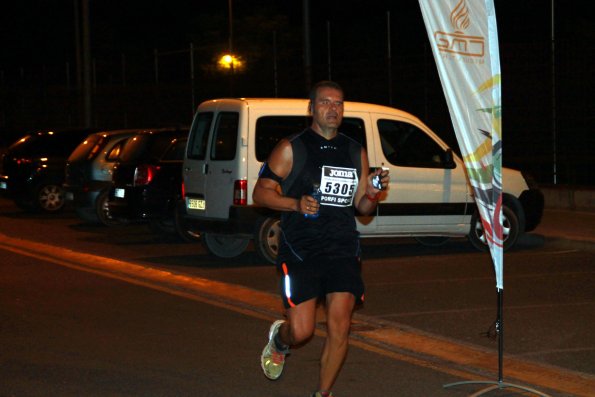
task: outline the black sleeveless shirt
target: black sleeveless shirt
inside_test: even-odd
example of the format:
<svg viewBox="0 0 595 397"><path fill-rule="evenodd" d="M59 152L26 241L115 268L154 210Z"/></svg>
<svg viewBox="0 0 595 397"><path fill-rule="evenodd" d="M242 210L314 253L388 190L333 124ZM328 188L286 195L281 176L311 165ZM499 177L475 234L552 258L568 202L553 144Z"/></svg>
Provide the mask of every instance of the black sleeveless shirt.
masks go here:
<svg viewBox="0 0 595 397"><path fill-rule="evenodd" d="M361 145L352 139L340 133L329 141L310 128L290 138L294 155L293 168L288 177L281 184L284 196L300 199L304 194L312 194L314 184L319 184L322 194L318 218L305 218L301 212L282 212L281 219L282 239L279 250L279 259L282 261L292 259L304 260L314 256L339 257L359 255L359 234L356 229L354 205L353 201L361 173ZM288 180L292 180L288 187Z"/></svg>

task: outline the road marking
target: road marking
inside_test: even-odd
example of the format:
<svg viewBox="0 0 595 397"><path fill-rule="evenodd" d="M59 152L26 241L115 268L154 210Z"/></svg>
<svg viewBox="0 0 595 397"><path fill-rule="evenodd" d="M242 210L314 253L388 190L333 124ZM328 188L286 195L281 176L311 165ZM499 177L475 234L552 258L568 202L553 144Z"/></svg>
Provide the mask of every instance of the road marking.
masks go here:
<svg viewBox="0 0 595 397"><path fill-rule="evenodd" d="M199 301L269 321L283 315L280 300L276 295L241 286L166 271L139 264L78 252L45 244L13 238L0 234L0 247L9 251L51 262L63 266L121 280L176 295ZM405 362L471 380L497 378L498 370L497 352L430 334L394 322L355 313L351 339L354 346ZM595 388L595 376L523 360L516 357L505 356L507 381L513 380L527 383L535 387L542 387L577 396L590 396ZM318 336L325 336L324 326L315 330Z"/></svg>

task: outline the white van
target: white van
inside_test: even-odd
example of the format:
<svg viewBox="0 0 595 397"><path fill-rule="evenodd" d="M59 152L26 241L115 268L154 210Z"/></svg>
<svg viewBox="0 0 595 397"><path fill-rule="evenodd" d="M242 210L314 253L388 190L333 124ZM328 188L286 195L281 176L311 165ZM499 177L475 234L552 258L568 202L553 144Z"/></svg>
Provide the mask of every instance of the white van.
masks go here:
<svg viewBox="0 0 595 397"><path fill-rule="evenodd" d="M252 194L260 168L277 142L282 138L298 132L311 125L307 99L242 98L208 100L198 107L190 132L183 169L186 219L191 228L200 232L208 250L218 257L232 257L242 254L252 239L259 254L271 263L276 259L279 230L279 213L253 205ZM427 244L440 243L453 236L467 236L477 249L487 249L472 193L462 161L440 138L415 116L394 108L364 103L345 102L343 123L339 130L360 142L367 149L370 167L389 167L391 178L389 188L384 192L374 215L357 217L357 225L362 237L387 237L412 236ZM504 193L503 219L505 235L505 249L512 247L521 233L532 230L539 224L543 210L543 194L517 171L503 168Z"/></svg>

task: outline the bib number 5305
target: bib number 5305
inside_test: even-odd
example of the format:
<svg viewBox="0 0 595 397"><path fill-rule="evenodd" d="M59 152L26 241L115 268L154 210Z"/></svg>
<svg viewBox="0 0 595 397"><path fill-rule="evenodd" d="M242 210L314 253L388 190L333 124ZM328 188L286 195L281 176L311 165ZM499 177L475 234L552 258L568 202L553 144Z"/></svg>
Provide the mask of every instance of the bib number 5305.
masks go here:
<svg viewBox="0 0 595 397"><path fill-rule="evenodd" d="M324 193L329 194L345 196L352 196L354 192L355 186L351 183L346 183L332 182L328 181L324 187Z"/></svg>

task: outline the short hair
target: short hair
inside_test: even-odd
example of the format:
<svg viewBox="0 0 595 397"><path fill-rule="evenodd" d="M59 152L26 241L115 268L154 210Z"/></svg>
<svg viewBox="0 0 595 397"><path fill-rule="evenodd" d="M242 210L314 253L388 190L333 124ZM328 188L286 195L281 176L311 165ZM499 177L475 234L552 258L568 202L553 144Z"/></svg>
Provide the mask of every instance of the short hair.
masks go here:
<svg viewBox="0 0 595 397"><path fill-rule="evenodd" d="M315 102L317 93L320 88L331 88L335 89L339 91L344 95L344 91L341 86L337 83L332 81L327 80L323 80L315 84L311 89L309 95L310 105L311 103L310 108L314 103Z"/></svg>

